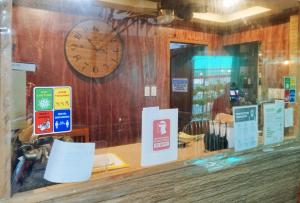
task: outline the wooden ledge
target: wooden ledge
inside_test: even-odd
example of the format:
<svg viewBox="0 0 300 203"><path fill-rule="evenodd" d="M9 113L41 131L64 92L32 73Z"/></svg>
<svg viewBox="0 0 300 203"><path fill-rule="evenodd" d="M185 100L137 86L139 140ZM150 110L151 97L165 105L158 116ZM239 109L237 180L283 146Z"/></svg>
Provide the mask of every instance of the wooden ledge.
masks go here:
<svg viewBox="0 0 300 203"><path fill-rule="evenodd" d="M111 198L120 198L121 195L125 195L129 196L136 192L135 190L149 190L149 184L154 185L168 184L173 185L180 186L182 182L189 180L202 178L207 179L206 176L210 176L215 173L214 177L223 176L233 177L238 174L251 172L251 168L255 168L255 170L275 170L284 166L294 165L300 161L300 142L295 140L293 141L288 141L280 145L273 147L274 151L265 152L263 151L264 147L260 147L249 151L237 154L230 152L225 154L225 156L215 155L204 158L202 159L218 162L223 160L231 156L239 157L243 158L243 161L227 166L217 172L219 173L211 172L206 168L193 165L193 164L182 161L172 163L131 172L125 174L101 178L95 176L88 182L72 184L61 184L16 194L10 199L3 200L3 202L11 202L15 203L22 202L39 202L48 201L59 202L77 199L83 201L90 201L93 196L99 193L102 193L101 199L109 200ZM213 180L207 180L207 184L216 184L214 187L217 187L217 183ZM276 161L277 159L281 159L285 156L284 161ZM292 167L294 170L298 171L300 169ZM300 176L300 173L296 173L297 177Z"/></svg>

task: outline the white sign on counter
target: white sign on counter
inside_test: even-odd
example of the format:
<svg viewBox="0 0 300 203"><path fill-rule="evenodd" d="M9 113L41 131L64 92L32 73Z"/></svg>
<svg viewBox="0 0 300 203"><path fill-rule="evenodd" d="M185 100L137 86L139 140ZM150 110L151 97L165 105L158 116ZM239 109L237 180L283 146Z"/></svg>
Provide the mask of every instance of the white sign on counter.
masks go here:
<svg viewBox="0 0 300 203"><path fill-rule="evenodd" d="M267 145L278 143L283 141L284 137L284 118L285 114L284 110L284 101L277 101L274 103L268 104L264 104L263 108L264 114L264 127L263 131L264 139L264 144Z"/></svg>
<svg viewBox="0 0 300 203"><path fill-rule="evenodd" d="M236 152L237 152L249 149L254 148L258 145L258 109L256 105L251 106L233 107L234 127L234 148Z"/></svg>
<svg viewBox="0 0 300 203"><path fill-rule="evenodd" d="M177 160L178 152L178 109L171 109L161 110L157 107L153 107L151 108L144 108L142 114L142 148L141 165L145 167L145 166L149 166L161 164Z"/></svg>

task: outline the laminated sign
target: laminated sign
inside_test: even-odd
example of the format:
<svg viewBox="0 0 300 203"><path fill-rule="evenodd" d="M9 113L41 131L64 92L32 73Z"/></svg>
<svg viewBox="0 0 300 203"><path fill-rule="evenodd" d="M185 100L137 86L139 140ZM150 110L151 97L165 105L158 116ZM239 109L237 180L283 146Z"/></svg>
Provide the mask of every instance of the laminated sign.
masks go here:
<svg viewBox="0 0 300 203"><path fill-rule="evenodd" d="M294 77L284 77L284 81L285 95L285 102L291 103L295 103L296 101L296 78Z"/></svg>
<svg viewBox="0 0 300 203"><path fill-rule="evenodd" d="M177 160L178 152L178 109L164 109L162 110L157 107L150 107L148 108L144 108L142 112L142 136L141 165L144 167L161 164Z"/></svg>
<svg viewBox="0 0 300 203"><path fill-rule="evenodd" d="M34 115L34 134L37 135L70 132L72 129L72 114L71 116L72 108L72 91L71 87L62 87L34 87L34 103L33 107Z"/></svg>

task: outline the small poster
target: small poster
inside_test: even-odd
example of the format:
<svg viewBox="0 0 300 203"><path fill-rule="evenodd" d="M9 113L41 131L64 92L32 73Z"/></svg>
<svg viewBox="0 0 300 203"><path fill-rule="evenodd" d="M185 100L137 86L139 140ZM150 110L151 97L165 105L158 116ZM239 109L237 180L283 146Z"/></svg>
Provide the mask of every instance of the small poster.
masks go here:
<svg viewBox="0 0 300 203"><path fill-rule="evenodd" d="M53 110L53 89L51 88L37 88L35 91L35 111Z"/></svg>
<svg viewBox="0 0 300 203"><path fill-rule="evenodd" d="M296 97L296 93L295 89L291 89L290 91L289 89L289 102L291 103L295 103Z"/></svg>
<svg viewBox="0 0 300 203"><path fill-rule="evenodd" d="M296 78L294 77L290 77L290 89L296 89Z"/></svg>
<svg viewBox="0 0 300 203"><path fill-rule="evenodd" d="M172 81L172 91L175 92L188 92L188 79L186 78L173 78Z"/></svg>
<svg viewBox="0 0 300 203"><path fill-rule="evenodd" d="M34 113L34 134L37 135L50 134L57 133L70 132L72 129L72 114L71 116L72 108L71 87L67 87L34 87L34 103L33 107Z"/></svg>
<svg viewBox="0 0 300 203"><path fill-rule="evenodd" d="M67 110L55 110L54 113L54 131L55 133L62 132L66 132L70 131L71 125L71 113L69 109Z"/></svg>
<svg viewBox="0 0 300 203"><path fill-rule="evenodd" d="M284 109L284 102L282 101L277 101L277 102L269 104L264 104L263 108L264 110L264 127L263 131L264 139L264 144L267 145L278 143L282 142L284 138L284 118L285 114Z"/></svg>
<svg viewBox="0 0 300 203"><path fill-rule="evenodd" d="M52 133L53 131L53 112L51 111L38 111L40 112L35 112L35 133L38 134L45 134Z"/></svg>
<svg viewBox="0 0 300 203"><path fill-rule="evenodd" d="M254 148L258 145L258 108L257 105L255 105L251 106L233 107L234 127L234 147L236 152L237 152L249 149Z"/></svg>
<svg viewBox="0 0 300 203"><path fill-rule="evenodd" d="M285 110L285 126L286 128L291 127L295 126L294 125L294 109L292 108L288 108L286 109Z"/></svg>
<svg viewBox="0 0 300 203"><path fill-rule="evenodd" d="M291 80L290 77L284 77L284 88L287 90L291 89L290 82L291 84Z"/></svg>
<svg viewBox="0 0 300 203"><path fill-rule="evenodd" d="M268 88L268 99L283 99L281 100L285 99L285 91L284 89L274 88Z"/></svg>
<svg viewBox="0 0 300 203"><path fill-rule="evenodd" d="M170 120L168 119L164 119L166 120L154 120L153 123L153 149L154 151L158 151L168 149L170 148Z"/></svg>
<svg viewBox="0 0 300 203"><path fill-rule="evenodd" d="M70 109L71 105L70 103L71 101L71 96L70 98L71 93L70 90L72 90L68 87L64 87L60 88L54 88L54 108L57 109Z"/></svg>
<svg viewBox="0 0 300 203"><path fill-rule="evenodd" d="M178 109L167 109L161 110L157 107L151 107L149 108L144 108L142 114L142 144L141 164L143 167L161 164L177 160L178 152Z"/></svg>
<svg viewBox="0 0 300 203"><path fill-rule="evenodd" d="M291 103L295 103L296 101L296 78L294 77L284 77L284 81L285 95L285 102Z"/></svg>

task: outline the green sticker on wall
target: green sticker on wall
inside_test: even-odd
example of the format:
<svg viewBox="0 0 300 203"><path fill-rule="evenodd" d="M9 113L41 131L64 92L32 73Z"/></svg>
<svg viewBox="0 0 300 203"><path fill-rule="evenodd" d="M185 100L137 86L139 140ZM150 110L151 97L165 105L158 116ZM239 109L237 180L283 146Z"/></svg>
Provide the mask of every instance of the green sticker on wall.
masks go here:
<svg viewBox="0 0 300 203"><path fill-rule="evenodd" d="M51 88L36 88L35 91L35 109L36 111L51 110L53 109L53 89Z"/></svg>
<svg viewBox="0 0 300 203"><path fill-rule="evenodd" d="M290 89L290 84L291 80L290 82L290 77L284 77L284 87L286 90Z"/></svg>

